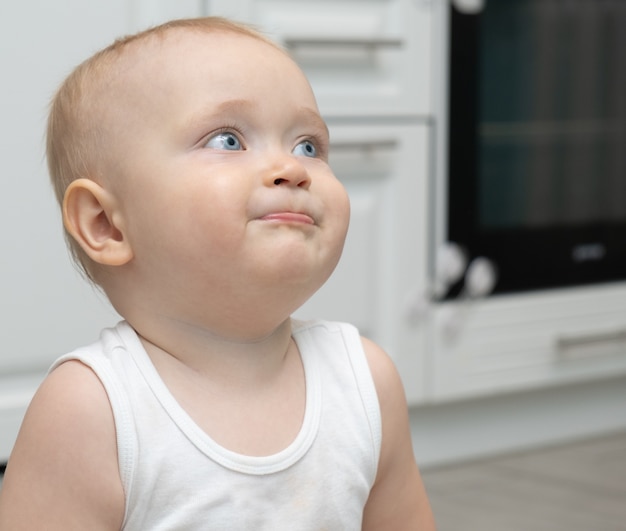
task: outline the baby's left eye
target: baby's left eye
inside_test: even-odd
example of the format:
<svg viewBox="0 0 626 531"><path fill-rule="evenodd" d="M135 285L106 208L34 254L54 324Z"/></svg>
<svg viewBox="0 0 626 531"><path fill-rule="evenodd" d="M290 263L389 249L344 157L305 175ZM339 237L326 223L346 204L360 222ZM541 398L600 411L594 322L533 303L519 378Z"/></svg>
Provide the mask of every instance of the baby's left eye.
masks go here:
<svg viewBox="0 0 626 531"><path fill-rule="evenodd" d="M317 149L311 140L306 140L299 143L293 150L293 154L297 156L313 157L317 157L318 153L317 154Z"/></svg>

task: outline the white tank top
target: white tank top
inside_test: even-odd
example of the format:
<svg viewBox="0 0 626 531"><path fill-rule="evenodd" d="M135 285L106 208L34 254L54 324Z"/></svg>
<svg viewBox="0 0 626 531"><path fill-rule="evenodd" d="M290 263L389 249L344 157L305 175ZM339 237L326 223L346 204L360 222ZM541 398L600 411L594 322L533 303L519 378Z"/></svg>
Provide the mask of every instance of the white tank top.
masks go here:
<svg viewBox="0 0 626 531"><path fill-rule="evenodd" d="M294 321L292 334L301 354L306 381L306 407L302 427L295 440L281 452L267 457L254 457L237 454L219 445L200 429L173 397L157 373L134 330L125 322L102 332L99 342L68 354L56 361L53 368L68 360L79 360L91 368L101 380L108 394L115 418L120 473L127 500L123 531L207 530L276 531L345 531L361 529L363 510L376 475L381 442L381 422L377 395L357 330L347 324L319 321L304 323Z"/></svg>

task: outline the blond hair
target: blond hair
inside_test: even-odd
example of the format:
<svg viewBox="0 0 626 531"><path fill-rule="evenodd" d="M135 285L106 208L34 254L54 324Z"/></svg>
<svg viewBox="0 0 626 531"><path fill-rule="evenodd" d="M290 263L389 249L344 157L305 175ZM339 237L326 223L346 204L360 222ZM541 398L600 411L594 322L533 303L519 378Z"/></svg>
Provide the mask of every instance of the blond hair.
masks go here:
<svg viewBox="0 0 626 531"><path fill-rule="evenodd" d="M79 65L62 83L51 102L47 126L46 151L49 174L58 203L62 206L66 189L75 179L88 178L98 182L98 173L104 150L102 145L105 135L101 121L95 120L94 110L104 103L96 97L96 93L106 89L106 80L129 48L153 38L163 38L173 30L197 31L211 33L222 32L239 34L260 40L284 52L282 48L254 28L219 17L203 17L198 18L173 20L138 33L117 39L109 46L101 50ZM65 237L73 259L86 278L97 284L97 265L86 254L75 240L65 230ZM106 105L113 104L107 100Z"/></svg>

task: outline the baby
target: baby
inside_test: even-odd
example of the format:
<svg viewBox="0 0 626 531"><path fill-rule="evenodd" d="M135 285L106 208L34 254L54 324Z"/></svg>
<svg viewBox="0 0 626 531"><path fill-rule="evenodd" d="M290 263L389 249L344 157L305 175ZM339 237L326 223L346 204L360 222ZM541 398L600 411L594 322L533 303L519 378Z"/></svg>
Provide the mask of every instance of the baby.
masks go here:
<svg viewBox="0 0 626 531"><path fill-rule="evenodd" d="M116 42L76 68L53 99L48 130L48 161L73 255L86 273L104 292L124 320L102 334L98 342L60 357L33 399L11 457L0 499L0 530L256 530L434 530L433 519L412 451L406 402L400 380L388 355L349 325L325 321L297 322L289 316L327 280L339 260L348 226L349 204L347 194L328 166L329 135L305 75L283 50L249 27L212 17L171 22Z"/></svg>

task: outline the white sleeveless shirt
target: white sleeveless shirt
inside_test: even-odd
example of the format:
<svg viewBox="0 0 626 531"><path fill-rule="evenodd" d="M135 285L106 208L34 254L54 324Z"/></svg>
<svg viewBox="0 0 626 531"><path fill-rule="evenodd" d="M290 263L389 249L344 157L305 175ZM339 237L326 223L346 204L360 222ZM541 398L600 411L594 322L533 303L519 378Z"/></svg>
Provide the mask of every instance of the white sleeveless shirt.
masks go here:
<svg viewBox="0 0 626 531"><path fill-rule="evenodd" d="M124 320L114 328L103 330L99 342L67 354L55 362L53 368L68 360L79 360L91 368L101 380L109 397L115 420L120 473L126 497L123 531L207 530L276 531L345 531L361 529L363 510L376 475L381 442L381 421L377 395L357 330L348 324L319 321L304 323L294 321L292 334L301 354L306 381L306 407L302 427L295 440L281 452L267 457L254 457L237 454L217 444L184 411L163 383L134 330Z"/></svg>

